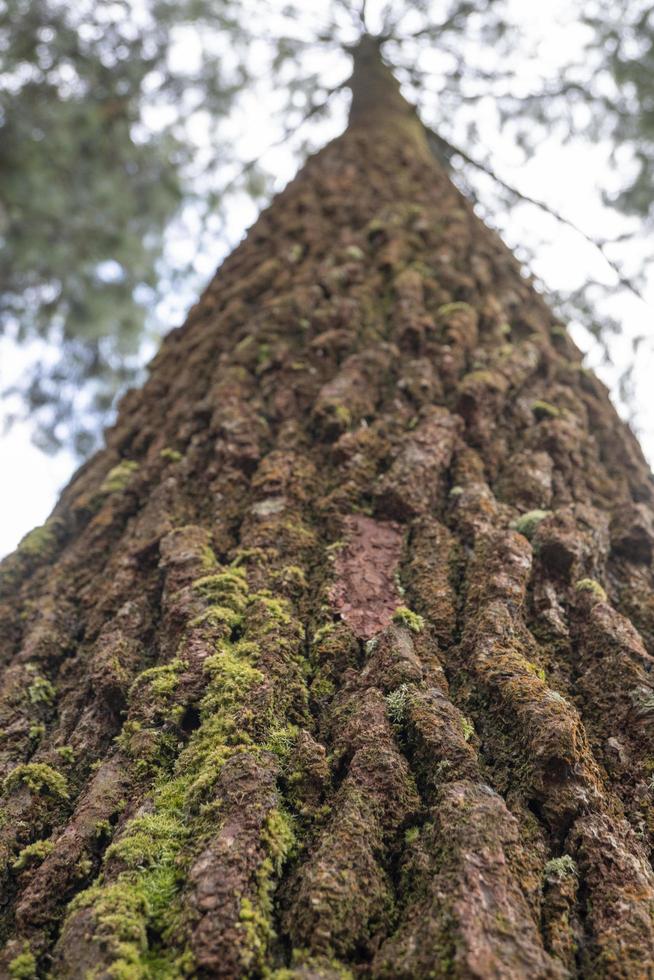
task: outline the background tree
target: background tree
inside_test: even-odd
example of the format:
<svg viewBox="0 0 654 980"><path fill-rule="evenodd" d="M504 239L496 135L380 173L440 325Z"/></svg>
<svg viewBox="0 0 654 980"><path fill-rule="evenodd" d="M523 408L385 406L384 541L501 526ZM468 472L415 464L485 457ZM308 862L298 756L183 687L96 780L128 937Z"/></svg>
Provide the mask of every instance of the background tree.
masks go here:
<svg viewBox="0 0 654 980"><path fill-rule="evenodd" d="M428 134L381 60L381 41L360 28L360 40L348 39L353 63L350 127L309 162L230 256L180 328L165 339L144 388L126 395L105 448L78 471L48 523L30 534L0 569L2 823L0 827L2 969L9 977L233 977L312 978L385 977L639 978L653 969L654 903L652 775L654 495L651 470L561 324L497 236L482 223L429 149Z"/></svg>
<svg viewBox="0 0 654 980"><path fill-rule="evenodd" d="M298 162L339 128L343 111L342 85L350 69L341 46L356 38L359 9L351 4L279 5L250 0L236 9L227 2L149 0L135 9L124 3L7 0L0 9L0 116L3 184L0 322L5 333L22 341L45 338L34 365L20 385L41 446L53 448L74 440L81 451L87 450L115 397L151 352L154 339L178 317L180 305L161 302L174 294L189 300L210 267L196 256L222 252L235 201L242 204L244 191L261 200L273 186L255 161L266 160L266 142L236 137L253 99L265 99L279 118L270 142L286 145ZM647 250L644 224L651 206L651 61L653 26L649 4L635 0L620 5L585 3L569 8L569 29L579 40L579 51L545 52L551 78L543 74L543 52L530 49L523 31L524 6L506 0L406 3L367 4L367 19L381 35L406 91L438 134L437 151L454 167L457 181L492 221L517 244L515 215L525 209L533 223L534 207L505 182L486 179L499 169L487 152L488 124L480 130L480 119L496 118L504 138L529 156L556 139L595 140L619 160L620 183L606 192L613 207L633 220L616 224L616 233L595 236L607 262L598 280L557 298L567 318L580 319L601 343L625 326L622 308L609 298L613 291L642 290ZM520 258L534 258L522 233Z"/></svg>

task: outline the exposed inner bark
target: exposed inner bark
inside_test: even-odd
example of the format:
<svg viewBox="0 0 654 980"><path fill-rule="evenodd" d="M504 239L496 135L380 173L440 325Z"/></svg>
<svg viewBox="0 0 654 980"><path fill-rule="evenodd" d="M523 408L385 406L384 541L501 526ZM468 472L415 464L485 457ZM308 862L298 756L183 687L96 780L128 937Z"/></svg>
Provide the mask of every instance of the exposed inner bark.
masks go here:
<svg viewBox="0 0 654 980"><path fill-rule="evenodd" d="M637 444L564 331L498 238L481 224L441 168L422 151L415 114L394 99L386 114L358 88L349 131L316 155L259 220L155 359L144 388L126 395L106 446L71 481L48 524L32 533L0 568L2 663L0 764L4 790L0 846L0 976L111 977L483 978L638 977L653 976L654 605L652 479Z"/></svg>

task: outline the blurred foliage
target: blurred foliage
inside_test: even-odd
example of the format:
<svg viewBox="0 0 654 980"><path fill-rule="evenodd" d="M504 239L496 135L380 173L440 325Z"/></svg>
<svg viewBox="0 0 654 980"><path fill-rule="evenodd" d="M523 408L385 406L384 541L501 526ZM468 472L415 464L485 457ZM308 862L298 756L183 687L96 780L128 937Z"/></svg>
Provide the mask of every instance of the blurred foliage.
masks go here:
<svg viewBox="0 0 654 980"><path fill-rule="evenodd" d="M63 439L75 438L80 451L87 449L94 418L105 411L138 364L148 311L157 298L165 231L191 188L186 173L193 160L187 122L192 103L200 100L205 110L219 120L247 79L237 64L228 74L218 52L206 47L190 67L171 58L178 32L185 27L199 28L210 17L213 29L234 32L227 4L146 0L137 6L121 0L76 0L75 5L53 0L2 0L0 10L0 329L20 342L42 337L56 354L35 367L20 385L44 447L57 447ZM77 395L86 383L87 401L81 404Z"/></svg>
<svg viewBox="0 0 654 980"><path fill-rule="evenodd" d="M23 379L20 387L40 444L47 448L73 442L85 452L118 391L131 379L142 361L144 340L163 327L156 308L162 296L187 287L193 276L196 250L225 237L226 207L236 192L264 200L274 183L262 162L265 147L246 129L253 101L265 99L275 120L276 146L286 146L297 158L324 141L327 120L342 117L349 60L345 50L365 28L383 38L383 51L425 119L443 138L441 153L465 191L485 204L485 215L503 230L503 215L532 201L499 179L486 194L494 169L478 122L491 106L500 132L508 133L527 159L548 138L597 140L610 146L621 181L607 190L605 204L634 219L635 235L652 219L654 176L654 15L645 0L572 0L569 13L580 33L579 49L549 77L543 77L538 47L530 52L516 2L509 0L395 0L286 3L281 0L78 0L73 6L57 0L0 0L0 331L20 341L46 341L48 356ZM610 275L561 301L565 316L576 317L604 342L617 325L592 313L599 295L616 288L638 290L646 268L623 271L620 258L620 240L594 240Z"/></svg>

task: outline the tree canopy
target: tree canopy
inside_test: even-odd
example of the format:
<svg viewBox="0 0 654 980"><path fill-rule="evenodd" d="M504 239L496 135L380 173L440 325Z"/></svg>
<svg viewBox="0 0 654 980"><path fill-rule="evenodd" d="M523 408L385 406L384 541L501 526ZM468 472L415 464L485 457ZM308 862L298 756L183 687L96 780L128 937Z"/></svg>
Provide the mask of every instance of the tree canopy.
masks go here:
<svg viewBox="0 0 654 980"><path fill-rule="evenodd" d="M638 245L651 224L654 159L654 14L643 0L570 4L561 32L575 41L546 52L525 27L524 6L510 0L350 2L296 4L257 0L236 4L226 0L142 0L85 0L72 6L57 0L4 0L0 5L0 243L0 332L17 342L45 342L19 387L41 444L49 448L73 441L84 452L114 401L173 317L162 297L190 297L226 246L233 209L248 196L263 202L273 187L271 147L283 147L295 162L339 128L350 66L346 48L365 30L378 38L406 91L433 132L433 149L453 167L461 187L483 204L484 216L505 232L516 208L538 206L501 176L488 141L489 124L525 160L550 140L593 141L615 166L603 203L619 216L618 232L603 236L580 230L602 256L604 275L558 300L567 316L579 318L602 341L619 327L602 302L614 290L640 293L646 276L645 250ZM248 128L248 121L263 104L271 117L263 135ZM556 222L561 218L546 186L538 198Z"/></svg>

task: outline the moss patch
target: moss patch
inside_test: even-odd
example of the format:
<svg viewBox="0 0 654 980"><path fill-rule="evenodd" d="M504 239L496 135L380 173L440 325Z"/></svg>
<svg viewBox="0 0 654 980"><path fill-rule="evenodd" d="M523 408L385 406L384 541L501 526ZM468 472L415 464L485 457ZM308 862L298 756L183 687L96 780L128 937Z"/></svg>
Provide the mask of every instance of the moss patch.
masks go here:
<svg viewBox="0 0 654 980"><path fill-rule="evenodd" d="M543 876L549 878L555 878L561 880L567 877L578 875L577 867L573 858L569 855L563 855L563 856L549 860L543 868Z"/></svg>
<svg viewBox="0 0 654 980"><path fill-rule="evenodd" d="M21 785L27 786L33 794L43 794L62 799L68 799L68 791L66 777L45 763L28 763L17 766L5 777L3 784L4 791L8 793Z"/></svg>
<svg viewBox="0 0 654 980"><path fill-rule="evenodd" d="M133 474L138 470L139 466L137 462L129 460L123 460L109 471L100 487L100 493L104 496L123 491L129 483Z"/></svg>
<svg viewBox="0 0 654 980"><path fill-rule="evenodd" d="M179 462L183 458L182 454L178 451L168 447L164 447L160 452L160 457L164 460L168 462L174 463Z"/></svg>
<svg viewBox="0 0 654 980"><path fill-rule="evenodd" d="M12 866L14 870L21 870L28 866L41 863L54 848L53 842L49 840L40 840L23 848L14 862Z"/></svg>
<svg viewBox="0 0 654 980"><path fill-rule="evenodd" d="M578 592L589 593L599 601L606 602L607 600L607 594L603 587L595 580L591 578L579 579L575 584L575 590Z"/></svg>
<svg viewBox="0 0 654 980"><path fill-rule="evenodd" d="M152 739L158 748L146 763L153 782L151 812L130 819L105 853L102 878L70 904L70 915L80 908L92 910L95 932L111 955L111 976L130 978L177 978L193 972L190 953L181 947L182 909L181 887L192 855L184 846L215 831L221 805L212 799L212 791L226 761L237 752L274 752L280 759L288 756L297 735L297 727L288 724L283 698L276 713L275 702L267 703L264 716L253 724L252 691L275 675L267 660L266 675L256 666L263 656L283 657L286 650L302 650L302 634L292 618L289 604L264 592L250 592L244 569L230 566L193 581L192 592L207 604L205 612L190 621L181 639L178 656L168 664L143 671L129 692L133 711L117 741L132 754L137 773L141 772L143 739ZM280 869L295 844L291 818L279 809L269 813L262 836L264 856L258 867L256 891L241 902L240 918L246 937L247 960L253 964L261 963L273 933L272 894ZM214 650L204 661L205 689L198 706L199 723L180 752L175 733L176 718L185 705L178 701L178 687L188 666L184 656L185 646L196 633ZM284 690L293 688L293 672L282 662L279 668ZM153 729L146 718L154 699L161 726ZM143 704L143 723L136 715ZM175 744L168 754L166 738Z"/></svg>
<svg viewBox="0 0 654 980"><path fill-rule="evenodd" d="M36 959L30 950L28 945L25 944L23 952L10 961L8 968L10 977L16 980L35 980L37 973L37 966Z"/></svg>
<svg viewBox="0 0 654 980"><path fill-rule="evenodd" d="M520 533L530 540L533 536L537 528L542 521L551 514L551 511L536 509L523 515L513 522L511 526Z"/></svg>
<svg viewBox="0 0 654 980"><path fill-rule="evenodd" d="M420 633L424 628L424 618L407 607L402 606L397 608L393 614L393 623L407 627L411 632Z"/></svg>
<svg viewBox="0 0 654 980"><path fill-rule="evenodd" d="M36 676L28 688L28 695L29 699L32 704L46 704L50 703L55 699L56 693L55 687L47 678L40 676Z"/></svg>
<svg viewBox="0 0 654 980"><path fill-rule="evenodd" d="M402 725L406 717L410 699L408 685L402 684L386 696L387 713L391 722L396 725Z"/></svg>
<svg viewBox="0 0 654 980"><path fill-rule="evenodd" d="M535 400L531 405L532 412L535 418L539 421L549 418L555 418L561 416L561 410L547 401Z"/></svg>
<svg viewBox="0 0 654 980"><path fill-rule="evenodd" d="M29 557L38 557L49 551L56 542L57 538L55 526L54 522L49 521L41 526L35 528L26 535L19 544L18 550L21 555Z"/></svg>

